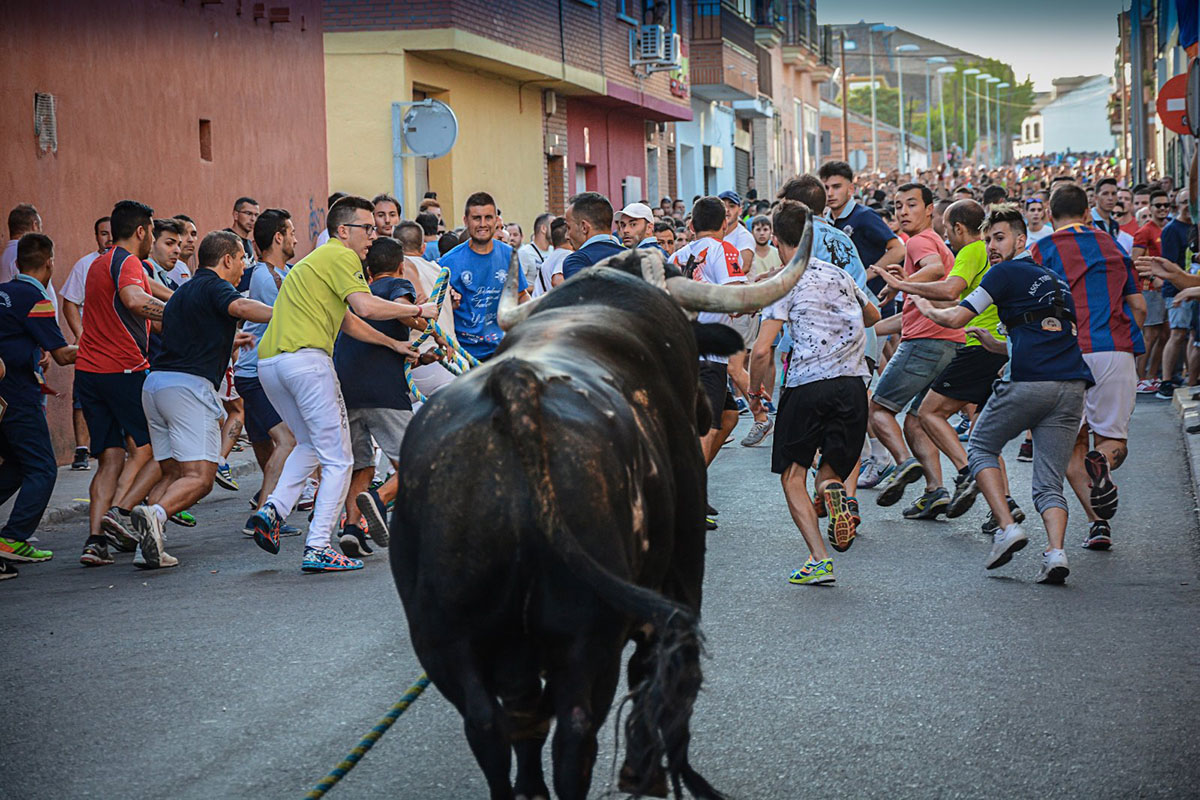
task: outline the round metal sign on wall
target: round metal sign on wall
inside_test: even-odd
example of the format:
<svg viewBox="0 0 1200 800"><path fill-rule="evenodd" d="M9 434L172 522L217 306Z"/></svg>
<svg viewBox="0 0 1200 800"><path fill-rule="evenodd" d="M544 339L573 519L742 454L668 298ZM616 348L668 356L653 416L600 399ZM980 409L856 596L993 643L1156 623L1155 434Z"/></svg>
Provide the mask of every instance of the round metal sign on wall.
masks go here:
<svg viewBox="0 0 1200 800"><path fill-rule="evenodd" d="M436 158L446 155L452 148L456 141L458 133L458 122L453 110L444 102L433 99L410 105L403 118L403 138L412 155L430 158Z"/></svg>

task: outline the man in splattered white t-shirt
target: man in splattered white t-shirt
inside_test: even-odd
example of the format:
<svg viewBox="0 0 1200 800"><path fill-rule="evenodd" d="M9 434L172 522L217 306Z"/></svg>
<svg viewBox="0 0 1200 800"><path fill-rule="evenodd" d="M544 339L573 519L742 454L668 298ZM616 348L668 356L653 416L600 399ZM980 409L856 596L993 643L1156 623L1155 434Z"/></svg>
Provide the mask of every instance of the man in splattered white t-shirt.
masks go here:
<svg viewBox="0 0 1200 800"><path fill-rule="evenodd" d="M760 386L770 357L769 344L785 322L789 323L794 346L777 412L771 471L780 475L789 510L811 553L805 564L790 574L789 581L796 584L830 583L834 580L832 563L820 534L817 513L806 487L807 473L819 448L821 458L814 489L824 497L829 516L828 538L839 553L849 548L855 536L854 510L843 483L856 467L866 434L867 416L866 380L870 374L865 360L866 329L879 320L879 312L847 272L827 262L811 259L805 273L788 295L763 311L762 327L751 358L751 386ZM773 215L774 238L784 264L792 259L811 211L801 203L784 199ZM752 403L758 405L760 399L752 394Z"/></svg>

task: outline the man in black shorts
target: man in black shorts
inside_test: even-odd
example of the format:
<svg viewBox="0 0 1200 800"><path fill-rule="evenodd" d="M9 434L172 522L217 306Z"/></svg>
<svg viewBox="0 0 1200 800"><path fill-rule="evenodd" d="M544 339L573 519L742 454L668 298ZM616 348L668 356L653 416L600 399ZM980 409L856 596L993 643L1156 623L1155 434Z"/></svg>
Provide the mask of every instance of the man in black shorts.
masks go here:
<svg viewBox="0 0 1200 800"><path fill-rule="evenodd" d="M834 582L833 565L820 534L817 513L807 489L807 475L818 449L822 452L814 489L823 496L829 516L827 536L837 552L848 550L855 536L854 512L843 483L856 467L866 437L868 408L866 386L869 375L865 358L866 328L878 321L879 312L845 270L812 258L806 272L788 295L763 311L762 327L751 357L750 386L762 386L770 356L770 344L786 320L792 330L792 353L777 411L772 457L772 472L779 474L790 513L811 554L802 567L791 572L789 582L796 584L817 584ZM811 210L797 201L782 200L773 217L775 241L784 264L792 259ZM750 394L754 407L762 405L759 394Z"/></svg>

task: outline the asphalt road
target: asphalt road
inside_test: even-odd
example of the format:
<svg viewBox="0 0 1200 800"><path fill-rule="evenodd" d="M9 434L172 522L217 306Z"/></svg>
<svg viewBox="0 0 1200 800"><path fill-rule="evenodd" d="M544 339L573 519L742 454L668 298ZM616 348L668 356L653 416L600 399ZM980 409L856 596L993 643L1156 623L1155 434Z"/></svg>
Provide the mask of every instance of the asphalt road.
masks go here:
<svg viewBox="0 0 1200 800"><path fill-rule="evenodd" d="M956 522L907 522L863 492L864 526L856 547L837 559L837 587L794 587L784 578L804 557L776 480L769 473L769 448L727 447L713 467L711 498L723 513L710 543L705 612L710 658L693 728L693 763L714 785L739 798L830 797L1194 797L1200 775L1199 540L1177 419L1166 404L1147 400L1136 409L1130 460L1117 474L1122 496L1111 553L1082 551L1082 516L1074 516L1067 537L1072 573L1065 588L1033 584L1044 533L1039 523L1027 524L1033 543L998 573L984 573L983 503ZM200 528L170 530L169 550L183 561L179 569L146 574L131 567L126 554L112 568L84 569L75 560L83 539L83 521L44 529L39 538L60 555L47 564L22 566L20 579L0 584L0 662L6 679L0 726L0 798L298 798L343 757L419 673L384 557L375 556L361 574L308 576L299 573L300 540L286 538L281 556L268 556L239 533L253 485L236 494L218 489L197 508ZM487 796L452 706L430 689L330 797L455 798ZM593 788L598 797L611 785L613 748L609 721ZM1016 463L1014 442L1010 462L1017 500L1029 509L1029 465Z"/></svg>

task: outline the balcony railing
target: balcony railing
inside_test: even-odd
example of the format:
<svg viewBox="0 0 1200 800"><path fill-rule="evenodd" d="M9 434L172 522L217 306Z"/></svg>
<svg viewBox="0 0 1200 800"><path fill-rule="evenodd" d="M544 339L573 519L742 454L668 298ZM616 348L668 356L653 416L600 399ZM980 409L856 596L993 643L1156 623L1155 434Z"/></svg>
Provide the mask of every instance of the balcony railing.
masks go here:
<svg viewBox="0 0 1200 800"><path fill-rule="evenodd" d="M727 41L750 53L755 51L754 25L740 15L737 11L721 2L713 0L700 0L693 5L692 29L691 35L692 41Z"/></svg>
<svg viewBox="0 0 1200 800"><path fill-rule="evenodd" d="M817 53L819 46L820 34L816 19L816 5L815 0L788 0L783 28L784 38L784 44L788 46L803 46Z"/></svg>
<svg viewBox="0 0 1200 800"><path fill-rule="evenodd" d="M786 12L787 4L786 0L755 0L755 25L761 27L774 28L782 32L786 23Z"/></svg>

